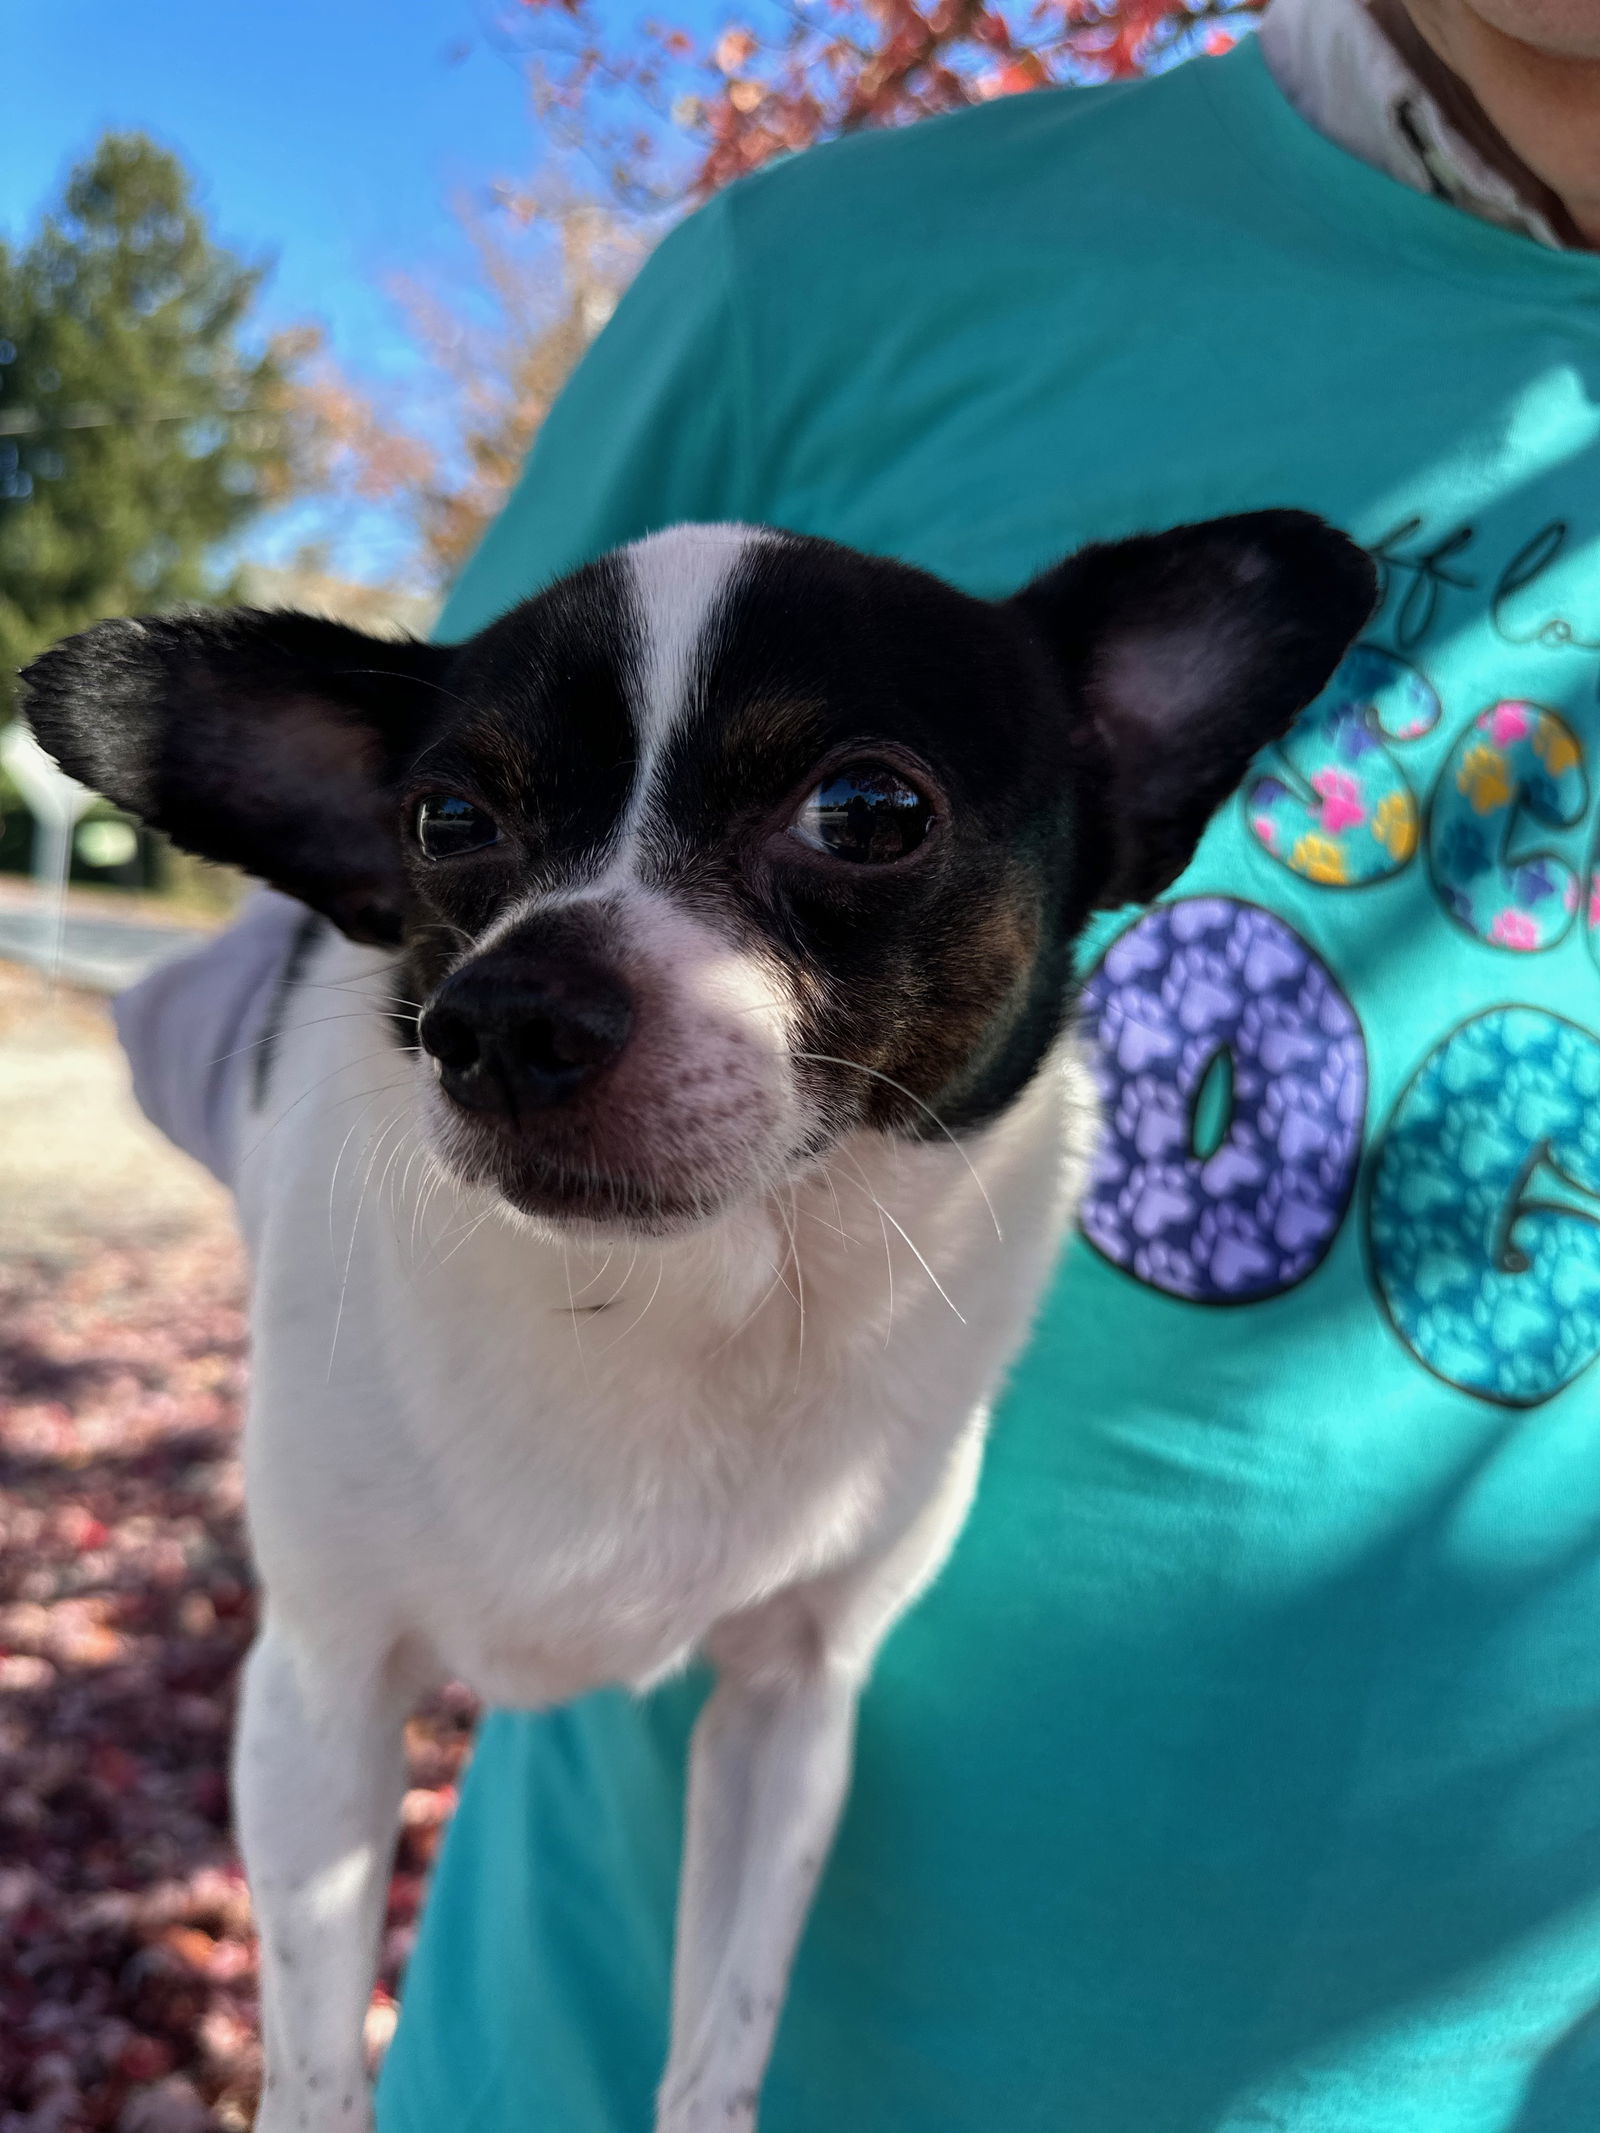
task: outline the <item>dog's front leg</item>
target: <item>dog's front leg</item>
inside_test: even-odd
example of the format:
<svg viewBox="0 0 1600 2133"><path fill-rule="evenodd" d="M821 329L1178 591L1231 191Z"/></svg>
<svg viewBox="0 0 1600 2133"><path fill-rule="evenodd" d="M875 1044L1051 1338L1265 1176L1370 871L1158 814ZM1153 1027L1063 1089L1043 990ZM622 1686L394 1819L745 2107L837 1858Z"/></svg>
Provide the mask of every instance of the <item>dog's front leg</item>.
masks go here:
<svg viewBox="0 0 1600 2133"><path fill-rule="evenodd" d="M825 1658L801 1666L789 1679L754 1679L726 1670L698 1724L693 1749L675 1968L672 2052L660 2092L657 2133L750 2133L793 1957L848 1786L859 1681L854 1671L835 1668Z"/></svg>
<svg viewBox="0 0 1600 2133"><path fill-rule="evenodd" d="M672 2045L658 2104L657 2133L751 2133L794 1956L849 1785L858 1697L885 1634L937 1571L961 1526L977 1481L985 1417L978 1411L900 1530L842 1572L790 1590L718 1626L706 1646L720 1678L693 1737L675 1958Z"/></svg>
<svg viewBox="0 0 1600 2133"><path fill-rule="evenodd" d="M403 1782L402 1726L410 1696L381 1649L359 1656L346 1647L334 1663L268 1617L246 1665L234 1770L236 1812L259 1935L265 2082L255 2133L362 2133L372 2123L361 2033L377 1966L378 1942Z"/></svg>

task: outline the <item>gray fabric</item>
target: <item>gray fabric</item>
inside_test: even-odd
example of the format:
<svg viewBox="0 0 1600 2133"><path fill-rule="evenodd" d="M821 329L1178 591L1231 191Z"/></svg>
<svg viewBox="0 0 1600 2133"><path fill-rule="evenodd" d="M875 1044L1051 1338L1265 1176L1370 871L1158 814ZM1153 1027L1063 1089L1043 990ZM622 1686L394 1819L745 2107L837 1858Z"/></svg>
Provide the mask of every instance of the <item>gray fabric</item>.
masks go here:
<svg viewBox="0 0 1600 2133"><path fill-rule="evenodd" d="M238 1154L238 1132L252 1075L283 974L308 914L301 904L272 890L261 890L248 901L237 920L205 947L167 963L120 995L112 1004L117 1032L130 1064L134 1094L145 1114L170 1139L231 1188Z"/></svg>

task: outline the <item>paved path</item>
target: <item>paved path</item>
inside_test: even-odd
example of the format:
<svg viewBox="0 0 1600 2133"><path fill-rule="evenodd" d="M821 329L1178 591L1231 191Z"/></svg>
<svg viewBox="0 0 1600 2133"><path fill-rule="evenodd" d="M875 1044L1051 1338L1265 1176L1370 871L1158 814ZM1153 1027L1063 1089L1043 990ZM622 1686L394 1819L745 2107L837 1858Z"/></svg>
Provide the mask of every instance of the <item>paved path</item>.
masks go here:
<svg viewBox="0 0 1600 2133"><path fill-rule="evenodd" d="M0 1261L37 1258L66 1264L97 1244L159 1244L211 1225L224 1233L230 1217L227 1198L202 1169L172 1147L136 1110L105 1002L62 985L52 990L37 972L0 960Z"/></svg>
<svg viewBox="0 0 1600 2133"><path fill-rule="evenodd" d="M61 928L59 971L68 982L106 993L118 991L158 964L208 937L198 928L80 907L70 905ZM0 903L0 958L48 969L56 957L56 929L49 914L8 893Z"/></svg>

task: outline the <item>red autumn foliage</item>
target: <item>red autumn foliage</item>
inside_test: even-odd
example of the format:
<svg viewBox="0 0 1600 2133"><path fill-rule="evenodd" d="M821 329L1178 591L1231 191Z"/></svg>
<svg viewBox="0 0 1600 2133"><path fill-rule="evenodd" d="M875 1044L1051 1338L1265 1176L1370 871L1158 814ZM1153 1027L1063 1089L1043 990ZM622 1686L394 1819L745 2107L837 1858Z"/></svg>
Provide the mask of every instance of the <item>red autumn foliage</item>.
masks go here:
<svg viewBox="0 0 1600 2133"><path fill-rule="evenodd" d="M895 125L1056 82L1109 81L1163 66L1193 50L1227 47L1248 23L1259 0L749 0L753 21L725 27L706 44L662 21L614 34L598 0L494 0L488 30L504 52L526 68L534 88L541 146L558 179L494 185L487 204L460 208L476 265L472 286L435 289L413 279L397 291L409 331L430 376L420 411L382 406L325 359L305 399L327 453L330 489L386 507L414 533L413 575L435 589L450 581L497 511L559 386L664 218L778 156L863 127Z"/></svg>
<svg viewBox="0 0 1600 2133"><path fill-rule="evenodd" d="M766 0L751 25L726 27L705 51L681 29L651 23L622 45L607 39L591 0L503 0L497 30L528 59L547 115L567 114L590 156L603 139L614 180L626 191L665 144L651 127L607 131L602 109L627 110L627 98L693 143L686 190L700 198L778 155L869 126L895 125L1050 83L1109 81L1152 71L1197 48L1226 49L1244 26L1259 0L917 0Z"/></svg>
<svg viewBox="0 0 1600 2133"><path fill-rule="evenodd" d="M258 2081L255 1948L247 1894L228 1830L227 1755L238 1666L254 1629L255 1596L242 1527L237 1427L243 1368L242 1266L227 1235L208 1231L176 1243L90 1250L70 1266L0 1264L0 2133L231 2133L250 2124ZM410 1777L369 2044L386 2042L425 1876L453 1804L471 1722L471 1703L458 1693L438 1700L408 1731Z"/></svg>

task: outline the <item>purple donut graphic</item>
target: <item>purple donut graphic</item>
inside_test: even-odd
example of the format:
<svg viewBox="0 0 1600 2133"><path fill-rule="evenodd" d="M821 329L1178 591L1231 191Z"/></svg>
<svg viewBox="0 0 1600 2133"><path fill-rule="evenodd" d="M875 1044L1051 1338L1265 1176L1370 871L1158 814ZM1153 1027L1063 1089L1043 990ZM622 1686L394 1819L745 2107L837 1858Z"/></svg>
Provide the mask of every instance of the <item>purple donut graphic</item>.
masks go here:
<svg viewBox="0 0 1600 2133"><path fill-rule="evenodd" d="M1102 1142L1080 1220L1088 1240L1115 1266L1168 1295L1208 1304L1256 1303L1304 1281L1326 1254L1349 1206L1361 1150L1367 1091L1366 1049L1357 1016L1326 966L1293 928L1260 907L1227 898L1196 896L1153 909L1111 944L1085 988L1084 1007L1104 1109Z"/></svg>

